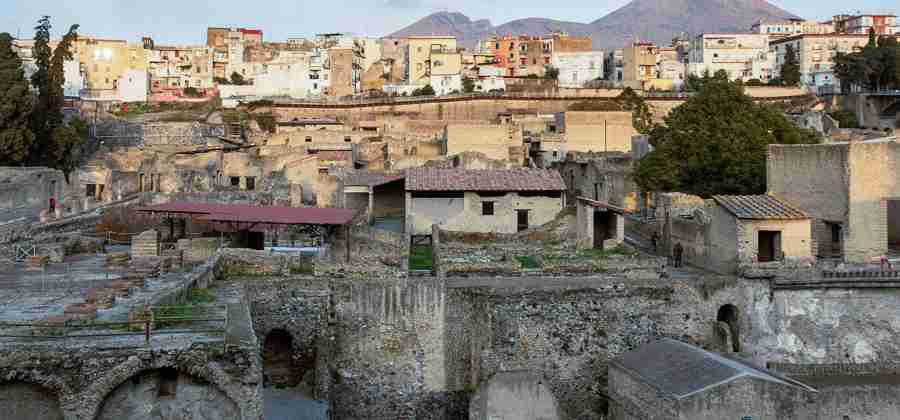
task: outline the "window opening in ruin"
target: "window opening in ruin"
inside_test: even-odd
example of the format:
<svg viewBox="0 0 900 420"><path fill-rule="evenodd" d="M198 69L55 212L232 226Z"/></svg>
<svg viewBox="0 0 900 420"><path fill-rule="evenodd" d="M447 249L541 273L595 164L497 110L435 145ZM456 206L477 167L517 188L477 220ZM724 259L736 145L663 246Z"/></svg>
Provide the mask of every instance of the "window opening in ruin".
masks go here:
<svg viewBox="0 0 900 420"><path fill-rule="evenodd" d="M758 231L758 262L762 263L767 262L779 261L781 258L781 231Z"/></svg>
<svg viewBox="0 0 900 420"><path fill-rule="evenodd" d="M344 137L344 141L348 143L352 142L352 138L348 136L346 137Z"/></svg>
<svg viewBox="0 0 900 420"><path fill-rule="evenodd" d="M887 202L887 223L888 233L887 237L889 254L896 255L900 252L900 199L889 199Z"/></svg>
<svg viewBox="0 0 900 420"><path fill-rule="evenodd" d="M251 191L255 190L255 177L246 177L246 190Z"/></svg>
<svg viewBox="0 0 900 420"><path fill-rule="evenodd" d="M737 307L730 304L722 306L718 311L717 316L718 324L716 330L720 337L722 346L729 351L737 353L741 351L739 320L739 313Z"/></svg>
<svg viewBox="0 0 900 420"><path fill-rule="evenodd" d="M233 187L238 187L240 184L240 177L236 177L232 176L231 178L230 176L230 185Z"/></svg>
<svg viewBox="0 0 900 420"><path fill-rule="evenodd" d="M517 216L517 232L521 232L529 228L529 210L516 210Z"/></svg>
<svg viewBox="0 0 900 420"><path fill-rule="evenodd" d="M491 201L484 201L486 202L482 202L482 215L489 216L495 215L494 214L494 206L495 202Z"/></svg>
<svg viewBox="0 0 900 420"><path fill-rule="evenodd" d="M312 142L312 137L310 136L306 136L305 138L305 142L309 143Z"/></svg>
<svg viewBox="0 0 900 420"><path fill-rule="evenodd" d="M161 398L172 398L177 395L178 371L170 368L160 369L160 380L157 397Z"/></svg>
<svg viewBox="0 0 900 420"><path fill-rule="evenodd" d="M87 198L94 199L96 196L96 184L85 184L85 195Z"/></svg>

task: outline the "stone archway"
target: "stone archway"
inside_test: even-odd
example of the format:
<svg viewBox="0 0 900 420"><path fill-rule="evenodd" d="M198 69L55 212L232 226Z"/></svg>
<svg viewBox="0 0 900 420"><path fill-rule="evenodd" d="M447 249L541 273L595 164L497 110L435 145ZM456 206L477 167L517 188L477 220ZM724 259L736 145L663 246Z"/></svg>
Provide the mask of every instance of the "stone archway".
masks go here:
<svg viewBox="0 0 900 420"><path fill-rule="evenodd" d="M184 373L171 367L141 371L116 387L104 400L100 407L96 420L138 420L143 419L166 420L204 420L209 419L240 420L241 414L238 405L221 390L207 381Z"/></svg>
<svg viewBox="0 0 900 420"><path fill-rule="evenodd" d="M296 365L294 359L293 337L286 331L282 329L276 329L269 332L264 341L263 350L263 366L264 386L289 387L293 387L299 385L302 380L300 369Z"/></svg>
<svg viewBox="0 0 900 420"><path fill-rule="evenodd" d="M727 304L720 307L717 313L716 325L715 328L718 339L719 338L722 351L729 353L733 352L738 353L741 351L739 310L735 305Z"/></svg>
<svg viewBox="0 0 900 420"><path fill-rule="evenodd" d="M6 382L0 384L0 418L7 420L63 420L64 417L57 394L49 389L39 385L25 382Z"/></svg>

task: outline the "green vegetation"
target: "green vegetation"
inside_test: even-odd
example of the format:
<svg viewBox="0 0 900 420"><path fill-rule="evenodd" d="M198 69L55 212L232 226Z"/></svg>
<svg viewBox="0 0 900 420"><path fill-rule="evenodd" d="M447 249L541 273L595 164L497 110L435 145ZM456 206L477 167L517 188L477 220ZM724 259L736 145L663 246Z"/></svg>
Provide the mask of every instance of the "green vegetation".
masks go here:
<svg viewBox="0 0 900 420"><path fill-rule="evenodd" d="M553 66L546 66L545 70L544 79L551 80L558 80L559 74L559 69Z"/></svg>
<svg viewBox="0 0 900 420"><path fill-rule="evenodd" d="M522 268L527 270L534 269L540 269L541 265L540 264L535 257L531 256L518 256L514 258L520 263Z"/></svg>
<svg viewBox="0 0 900 420"><path fill-rule="evenodd" d="M187 324L191 324L190 318L211 318L216 316L210 312L209 304L213 302L217 299L206 289L192 289L187 297L179 300L175 305L155 308L154 317L156 328L163 328Z"/></svg>
<svg viewBox="0 0 900 420"><path fill-rule="evenodd" d="M30 128L30 121L33 104L28 82L25 78L21 61L17 55L12 49L12 37L7 33L1 33L0 38L0 165L17 165L25 159L34 140L34 135Z"/></svg>
<svg viewBox="0 0 900 420"><path fill-rule="evenodd" d="M183 91L184 95L190 97L198 98L203 97L203 95L199 90L194 87L187 87L183 89Z"/></svg>
<svg viewBox="0 0 900 420"><path fill-rule="evenodd" d="M844 110L836 111L827 114L838 122L841 128L860 128L855 112Z"/></svg>
<svg viewBox="0 0 900 420"><path fill-rule="evenodd" d="M784 62L781 67L780 76L780 80L787 86L796 86L800 84L801 75L799 61L796 53L792 45L788 44L786 47Z"/></svg>
<svg viewBox="0 0 900 420"><path fill-rule="evenodd" d="M433 262L434 258L433 253L433 247L429 245L414 245L411 249L409 260L409 270L433 270Z"/></svg>
<svg viewBox="0 0 900 420"><path fill-rule="evenodd" d="M612 256L629 256L633 257L638 255L638 252L626 246L620 246L610 249L591 249L581 250L573 254L550 254L543 257L545 261L552 262L577 261L583 261L600 260L608 258Z"/></svg>
<svg viewBox="0 0 900 420"><path fill-rule="evenodd" d="M835 58L835 76L842 81L841 88L847 92L854 85L869 90L900 88L900 47L895 37L885 36L877 38L874 32L870 32L869 43L860 51L848 54L838 53Z"/></svg>
<svg viewBox="0 0 900 420"><path fill-rule="evenodd" d="M432 86L429 84L425 86L424 87L415 89L411 94L411 96L434 96L436 93Z"/></svg>
<svg viewBox="0 0 900 420"><path fill-rule="evenodd" d="M628 111L632 112L633 125L637 131L643 134L648 134L653 127L652 115L648 106L642 97L629 87L626 87L620 95L613 99L593 100L587 100L575 103L570 106L567 110L574 111Z"/></svg>
<svg viewBox="0 0 900 420"><path fill-rule="evenodd" d="M230 77L230 84L235 85L245 85L249 84L242 75L236 72L233 72Z"/></svg>
<svg viewBox="0 0 900 420"><path fill-rule="evenodd" d="M634 176L640 188L646 191L678 191L705 197L720 194L763 194L766 189L766 152L769 144L801 144L816 143L820 140L813 131L799 128L786 118L782 112L770 106L756 103L744 93L742 84L723 80L718 76L701 80L701 87L697 94L671 112L665 119L665 125L656 125L650 133L650 142L656 148L637 163Z"/></svg>
<svg viewBox="0 0 900 420"><path fill-rule="evenodd" d="M466 93L473 93L475 90L475 82L473 79L464 76L462 80L463 92Z"/></svg>

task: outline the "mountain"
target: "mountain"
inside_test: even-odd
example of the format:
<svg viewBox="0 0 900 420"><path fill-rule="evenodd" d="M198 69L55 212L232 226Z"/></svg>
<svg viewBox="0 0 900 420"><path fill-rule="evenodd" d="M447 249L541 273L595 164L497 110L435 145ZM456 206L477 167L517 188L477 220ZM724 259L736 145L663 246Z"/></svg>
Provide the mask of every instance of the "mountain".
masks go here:
<svg viewBox="0 0 900 420"><path fill-rule="evenodd" d="M398 37L414 35L455 35L463 46L472 47L479 40L491 35L544 35L554 31L562 31L574 35L591 35L594 41L594 47L600 49L619 48L635 38L656 42L661 45L668 45L672 38L682 33L693 34L704 32L747 32L750 26L761 18L773 19L796 18L797 16L763 0L634 0L626 5L590 23L567 22L544 18L533 18L519 19L494 27L488 19L472 20L462 13L441 12L430 15L390 35Z"/></svg>

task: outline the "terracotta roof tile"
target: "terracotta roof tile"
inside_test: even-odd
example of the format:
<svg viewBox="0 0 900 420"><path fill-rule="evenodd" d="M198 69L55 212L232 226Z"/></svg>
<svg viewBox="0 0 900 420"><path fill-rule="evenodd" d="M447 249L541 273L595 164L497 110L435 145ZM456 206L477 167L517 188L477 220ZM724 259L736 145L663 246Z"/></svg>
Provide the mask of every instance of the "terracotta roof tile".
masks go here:
<svg viewBox="0 0 900 420"><path fill-rule="evenodd" d="M784 201L771 195L750 195L746 196L712 196L715 201L738 219L765 220L779 219L782 220L807 219L810 217L804 212Z"/></svg>
<svg viewBox="0 0 900 420"><path fill-rule="evenodd" d="M567 188L559 172L553 170L531 169L485 170L473 170L430 168L414 168L407 173L406 184L406 191L562 191Z"/></svg>
<svg viewBox="0 0 900 420"><path fill-rule="evenodd" d="M406 175L369 171L359 171L349 173L344 177L344 186L377 186L404 179Z"/></svg>

